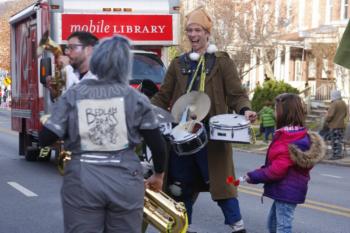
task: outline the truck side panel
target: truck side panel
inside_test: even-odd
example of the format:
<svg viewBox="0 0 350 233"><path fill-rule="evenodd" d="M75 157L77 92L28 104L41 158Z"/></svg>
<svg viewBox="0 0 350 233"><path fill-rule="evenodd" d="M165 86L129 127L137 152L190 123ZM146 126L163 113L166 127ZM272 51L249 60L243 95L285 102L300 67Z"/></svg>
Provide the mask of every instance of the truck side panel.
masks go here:
<svg viewBox="0 0 350 233"><path fill-rule="evenodd" d="M15 77L13 78L12 91L13 95L12 100L12 129L21 132L23 128L22 125L24 122L21 120L25 118L26 129L32 131L35 127L35 120L37 107L36 98L38 97L37 80L37 60L35 54L37 37L36 39L36 20L28 18L14 25L15 43L14 47L15 49L14 53L15 57L14 71Z"/></svg>

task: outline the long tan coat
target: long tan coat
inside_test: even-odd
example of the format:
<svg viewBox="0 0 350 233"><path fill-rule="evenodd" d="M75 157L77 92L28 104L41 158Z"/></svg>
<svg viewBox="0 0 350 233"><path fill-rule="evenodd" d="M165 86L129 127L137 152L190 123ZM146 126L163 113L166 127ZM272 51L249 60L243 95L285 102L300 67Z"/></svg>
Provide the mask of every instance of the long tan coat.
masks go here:
<svg viewBox="0 0 350 233"><path fill-rule="evenodd" d="M331 102L330 106L327 113L326 122L329 128L332 129L341 128L345 128L345 120L347 116L347 113L348 109L345 102L343 100L339 99Z"/></svg>
<svg viewBox="0 0 350 233"><path fill-rule="evenodd" d="M210 97L211 103L211 108L206 119L212 116L232 112L234 110L238 113L242 108L246 107L250 108L250 103L245 91L242 87L237 71L236 66L227 53L222 52L215 53L216 59L215 63L210 73L206 78L205 87L205 93ZM210 192L214 200L225 199L237 196L237 189L232 185L226 184L226 177L235 175L232 154L232 144L216 141L209 141L208 146L209 180L210 178ZM151 99L152 103L165 109L169 109L176 100L181 96L186 93L187 82L188 76L181 73L180 57L176 57L171 63L167 71L164 81L159 92Z"/></svg>

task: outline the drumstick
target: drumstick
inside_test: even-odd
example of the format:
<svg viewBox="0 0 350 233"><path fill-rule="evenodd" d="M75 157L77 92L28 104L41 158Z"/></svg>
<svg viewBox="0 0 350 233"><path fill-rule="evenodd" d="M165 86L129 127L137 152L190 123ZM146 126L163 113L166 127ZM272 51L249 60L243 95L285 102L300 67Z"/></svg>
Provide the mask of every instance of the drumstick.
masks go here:
<svg viewBox="0 0 350 233"><path fill-rule="evenodd" d="M185 123L186 122L190 111L190 107L188 106L187 106L181 116L180 122L178 123Z"/></svg>
<svg viewBox="0 0 350 233"><path fill-rule="evenodd" d="M195 124L195 121L192 120L188 122L188 126L186 130L191 133L193 133L193 129Z"/></svg>

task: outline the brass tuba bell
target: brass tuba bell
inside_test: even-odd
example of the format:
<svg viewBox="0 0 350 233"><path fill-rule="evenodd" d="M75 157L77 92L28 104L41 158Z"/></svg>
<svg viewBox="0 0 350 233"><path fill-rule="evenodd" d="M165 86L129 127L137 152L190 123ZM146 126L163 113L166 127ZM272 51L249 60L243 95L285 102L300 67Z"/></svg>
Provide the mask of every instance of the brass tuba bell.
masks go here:
<svg viewBox="0 0 350 233"><path fill-rule="evenodd" d="M145 189L144 206L144 221L149 224L153 226L162 233L186 233L188 226L188 221L186 209L183 203L175 201L163 192L155 192L149 189ZM145 232L145 227L142 231Z"/></svg>

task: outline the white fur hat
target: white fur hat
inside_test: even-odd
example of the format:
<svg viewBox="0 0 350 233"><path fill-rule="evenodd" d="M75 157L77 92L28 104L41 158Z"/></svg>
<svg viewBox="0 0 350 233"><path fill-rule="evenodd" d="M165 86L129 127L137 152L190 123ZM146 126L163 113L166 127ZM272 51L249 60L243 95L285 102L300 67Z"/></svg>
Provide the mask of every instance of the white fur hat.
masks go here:
<svg viewBox="0 0 350 233"><path fill-rule="evenodd" d="M332 90L331 93L331 101L337 100L343 98L341 96L341 92L337 90Z"/></svg>

